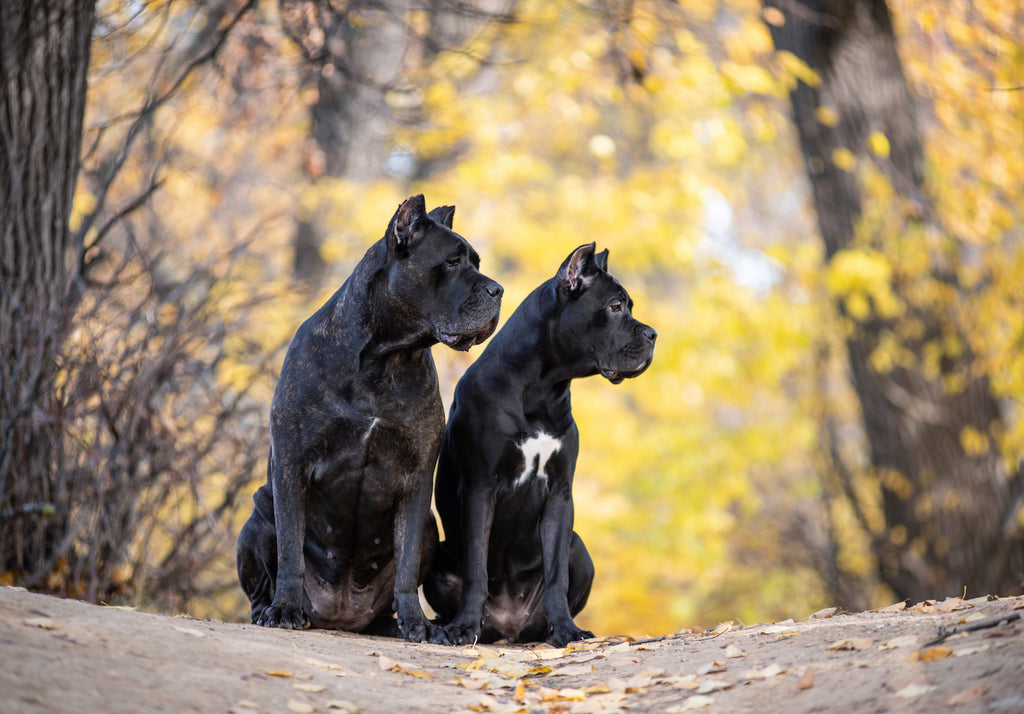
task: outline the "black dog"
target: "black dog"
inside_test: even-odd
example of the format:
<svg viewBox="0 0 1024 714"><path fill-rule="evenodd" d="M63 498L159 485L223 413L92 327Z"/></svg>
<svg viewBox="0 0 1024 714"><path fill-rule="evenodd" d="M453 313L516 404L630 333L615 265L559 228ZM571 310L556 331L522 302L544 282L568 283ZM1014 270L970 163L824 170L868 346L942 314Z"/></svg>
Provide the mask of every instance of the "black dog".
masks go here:
<svg viewBox="0 0 1024 714"><path fill-rule="evenodd" d="M577 248L563 263L557 274L527 297L458 383L438 464L435 501L447 536L424 585L428 602L445 619L448 636L456 643L491 642L501 638L521 642L548 639L558 646L594 635L578 628L572 619L586 604L594 573L591 558L573 527L572 483L580 439L571 411L570 382L575 378L601 374L614 384L643 372L652 361L656 332L631 316L632 301L620 283L607 272L607 250L596 256L594 243Z"/></svg>
<svg viewBox="0 0 1024 714"><path fill-rule="evenodd" d="M438 342L462 351L485 340L497 326L502 286L478 272L479 258L467 241L451 230L454 207L438 207L427 215L422 194L404 201L391 220L384 237L371 247L339 290L298 329L287 352L271 407L271 445L267 483L254 494L255 509L239 535L237 557L239 580L251 603L252 622L265 626L291 628L318 627L395 635L394 610L401 635L412 641L446 642L445 632L427 622L416 594L438 543L437 525L430 508L431 479L445 423L430 346Z"/></svg>

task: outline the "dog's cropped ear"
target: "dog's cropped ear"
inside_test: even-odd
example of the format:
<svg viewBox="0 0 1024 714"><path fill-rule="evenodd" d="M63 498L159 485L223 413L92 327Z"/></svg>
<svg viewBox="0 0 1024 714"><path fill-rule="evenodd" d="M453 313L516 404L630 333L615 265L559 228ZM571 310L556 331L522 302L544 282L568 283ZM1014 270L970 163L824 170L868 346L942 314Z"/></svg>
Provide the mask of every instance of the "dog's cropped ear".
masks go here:
<svg viewBox="0 0 1024 714"><path fill-rule="evenodd" d="M394 256L400 258L406 257L409 251L424 235L426 228L426 213L424 196L420 194L407 199L401 204L392 218L385 236L388 252Z"/></svg>
<svg viewBox="0 0 1024 714"><path fill-rule="evenodd" d="M596 242L579 246L562 264L556 276L556 282L559 292L573 298L577 297L584 292L590 281L588 273L592 272Z"/></svg>
<svg viewBox="0 0 1024 714"><path fill-rule="evenodd" d="M595 260L598 267L603 271L608 272L607 263L609 252L607 248L603 251L595 255Z"/></svg>
<svg viewBox="0 0 1024 714"><path fill-rule="evenodd" d="M455 210L455 206L438 206L430 211L428 215L438 223L451 230L453 227L453 218Z"/></svg>

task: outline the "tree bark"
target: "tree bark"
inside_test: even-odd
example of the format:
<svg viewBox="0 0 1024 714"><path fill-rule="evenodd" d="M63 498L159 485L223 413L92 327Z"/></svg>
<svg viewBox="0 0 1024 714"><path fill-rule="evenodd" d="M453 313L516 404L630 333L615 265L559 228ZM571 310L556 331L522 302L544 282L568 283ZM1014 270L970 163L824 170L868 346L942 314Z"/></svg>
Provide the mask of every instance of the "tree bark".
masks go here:
<svg viewBox="0 0 1024 714"><path fill-rule="evenodd" d="M285 31L300 50L304 59L304 84L311 90L315 87L315 98L310 108L310 131L305 146L304 170L311 184L323 177L349 179L368 182L384 177L384 163L390 150L392 124L387 96L400 72L414 39L406 26L406 17L412 5L406 0L388 0L384 3L353 2L337 7L331 3L306 0L279 0ZM320 248L324 237L321 215L299 216L293 241L295 278L317 284L325 267Z"/></svg>
<svg viewBox="0 0 1024 714"><path fill-rule="evenodd" d="M61 464L62 443L61 406L55 391L60 368L59 355L73 307L76 251L68 224L78 167L94 11L94 0L38 0L34 2L7 2L0 4L0 285L0 559L0 570L23 572L45 567L56 541L63 537L58 519L48 517L59 498L53 478Z"/></svg>
<svg viewBox="0 0 1024 714"><path fill-rule="evenodd" d="M915 277L894 272L891 290L906 304L906 315L888 320L875 312L869 319L853 320L847 349L853 384L860 402L874 476L878 480L885 523L884 531L870 534L880 577L901 598L921 599L946 595L1020 592L1024 560L1024 534L1019 517L1024 500L1021 471L1009 471L995 444L1003 419L986 377L977 375L969 350L943 356L940 376L928 375L922 368L928 343L955 336L960 328L942 303L916 304L910 286ZM883 252L895 236L860 222L872 197L863 190L860 172L835 160L836 150L853 152L858 167L873 166L887 177L905 212L900 219L909 236L922 225L941 230L924 184L922 143L914 103L907 88L888 9L883 0L765 0L766 17L776 50L791 52L818 75L799 81L789 95L828 261L846 249L870 248ZM920 320L919 336L902 341L914 360L886 370L875 369L871 359L884 333L894 334L897 320ZM932 278L954 293L961 290L948 257L933 253ZM989 448L981 453L965 451L961 437L967 427L988 437ZM867 149L875 131L889 139L889 154ZM833 110L839 121L821 121L820 106ZM952 390L942 377L962 377L961 386Z"/></svg>

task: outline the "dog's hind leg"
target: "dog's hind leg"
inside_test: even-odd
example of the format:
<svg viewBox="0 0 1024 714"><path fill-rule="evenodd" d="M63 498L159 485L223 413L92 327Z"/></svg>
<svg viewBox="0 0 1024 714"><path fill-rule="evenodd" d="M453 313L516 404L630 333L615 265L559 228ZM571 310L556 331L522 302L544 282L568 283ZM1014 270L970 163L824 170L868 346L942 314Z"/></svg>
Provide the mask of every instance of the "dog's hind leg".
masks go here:
<svg viewBox="0 0 1024 714"><path fill-rule="evenodd" d="M251 604L251 621L255 624L265 610L272 602L275 592L276 566L277 562L276 543L273 526L264 519L258 512L256 510L242 528L237 542L236 561L239 582Z"/></svg>
<svg viewBox="0 0 1024 714"><path fill-rule="evenodd" d="M569 582L567 598L571 614L575 617L585 606L589 596L595 573L593 562L582 540L577 533L573 531L570 545L569 564Z"/></svg>
<svg viewBox="0 0 1024 714"><path fill-rule="evenodd" d="M424 592L427 602L438 615L443 623L448 623L454 618L458 611L462 595L463 581L462 568L458 559L451 551L446 541L438 545L434 558L432 566L423 583Z"/></svg>

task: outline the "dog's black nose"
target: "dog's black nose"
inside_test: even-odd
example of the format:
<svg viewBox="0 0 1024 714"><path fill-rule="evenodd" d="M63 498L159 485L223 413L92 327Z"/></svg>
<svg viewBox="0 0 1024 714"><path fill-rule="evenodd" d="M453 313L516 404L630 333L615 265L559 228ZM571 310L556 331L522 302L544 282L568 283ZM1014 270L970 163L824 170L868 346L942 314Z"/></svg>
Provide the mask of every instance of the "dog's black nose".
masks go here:
<svg viewBox="0 0 1024 714"><path fill-rule="evenodd" d="M477 289L483 288L490 297L496 298L503 295L503 287L499 284L493 281L489 281L477 285Z"/></svg>
<svg viewBox="0 0 1024 714"><path fill-rule="evenodd" d="M657 337L657 332L653 328L649 327L645 327L643 334L650 342L654 343Z"/></svg>

